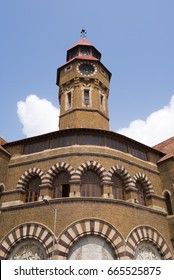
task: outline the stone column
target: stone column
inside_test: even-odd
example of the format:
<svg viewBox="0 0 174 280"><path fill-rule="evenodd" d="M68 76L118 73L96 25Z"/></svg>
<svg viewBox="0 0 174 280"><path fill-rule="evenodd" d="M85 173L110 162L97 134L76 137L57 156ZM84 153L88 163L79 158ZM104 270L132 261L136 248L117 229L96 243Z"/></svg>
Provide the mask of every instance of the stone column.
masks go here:
<svg viewBox="0 0 174 280"><path fill-rule="evenodd" d="M53 198L53 192L52 185L48 183L44 183L40 185L39 184L40 190L40 192L39 201L43 201L43 199L45 199L49 200Z"/></svg>
<svg viewBox="0 0 174 280"><path fill-rule="evenodd" d="M102 197L105 198L111 198L112 200L113 196L112 187L113 183L109 181L104 181L101 183L102 189L103 187Z"/></svg>
<svg viewBox="0 0 174 280"><path fill-rule="evenodd" d="M137 192L137 188L133 187L134 186L130 186L125 189L126 191L125 201L131 202L134 203L138 203Z"/></svg>
<svg viewBox="0 0 174 280"><path fill-rule="evenodd" d="M69 197L79 197L81 196L80 191L80 182L82 181L75 179L71 179L69 182L70 186L70 190Z"/></svg>

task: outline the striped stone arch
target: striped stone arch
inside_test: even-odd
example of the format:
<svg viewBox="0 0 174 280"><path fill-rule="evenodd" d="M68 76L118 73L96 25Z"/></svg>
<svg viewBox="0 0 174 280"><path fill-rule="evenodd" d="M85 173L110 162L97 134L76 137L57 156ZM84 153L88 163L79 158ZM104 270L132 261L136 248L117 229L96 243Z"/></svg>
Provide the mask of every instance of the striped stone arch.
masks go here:
<svg viewBox="0 0 174 280"><path fill-rule="evenodd" d="M17 188L24 189L25 189L30 179L34 176L38 175L40 177L41 183L42 184L45 177L45 175L43 171L38 168L34 167L35 168L30 168L29 170L25 171L25 172L20 178L17 185Z"/></svg>
<svg viewBox="0 0 174 280"><path fill-rule="evenodd" d="M128 189L132 184L132 180L131 176L126 169L122 166L118 165L115 165L111 167L108 172L108 175L110 179L111 182L112 178L112 175L115 173L119 175L122 179L123 180L125 189Z"/></svg>
<svg viewBox="0 0 174 280"><path fill-rule="evenodd" d="M108 175L106 171L103 166L99 163L95 161L88 161L84 163L83 163L77 168L76 173L76 175L80 181L81 179L81 178L85 171L90 170L91 170L97 173L99 176L102 182L103 181L107 181L108 179Z"/></svg>
<svg viewBox="0 0 174 280"><path fill-rule="evenodd" d="M136 184L137 180L141 182L145 189L146 195L147 196L154 194L153 186L152 185L147 176L143 173L139 173L141 172L137 173L136 173L133 178L133 185L136 189Z"/></svg>
<svg viewBox="0 0 174 280"><path fill-rule="evenodd" d="M106 222L102 220L96 219L84 219L74 223L69 226L62 232L57 241L55 253L56 258L64 260L68 258L68 254L71 247L77 239L86 235L94 235L102 237L107 240L107 241L111 246L114 250L116 259L120 259L124 258L125 252L125 242L123 237L122 236L113 226Z"/></svg>
<svg viewBox="0 0 174 280"><path fill-rule="evenodd" d="M169 247L166 242L165 240L159 232L153 228L149 226L143 225L145 226L140 226L132 230L127 239L126 246L126 258L129 259L134 259L136 249L139 243L143 241L148 241L153 243L157 248L161 256L166 260L171 260L172 258L172 254Z"/></svg>
<svg viewBox="0 0 174 280"><path fill-rule="evenodd" d="M70 179L73 179L74 175L75 177L75 172L72 166L71 167L68 163L62 162L54 164L49 170L48 170L46 174L44 183L48 183L52 185L53 180L55 176L59 174L60 172L65 171L69 173L70 177Z"/></svg>
<svg viewBox="0 0 174 280"><path fill-rule="evenodd" d="M47 257L47 259L50 259L52 254L53 244L53 240L54 236L53 235L49 229L43 225L34 223L26 223L18 226L6 235L0 244L0 260L7 259L10 252L12 248L13 248L22 240L28 239L29 238L37 240L41 243L45 250Z"/></svg>

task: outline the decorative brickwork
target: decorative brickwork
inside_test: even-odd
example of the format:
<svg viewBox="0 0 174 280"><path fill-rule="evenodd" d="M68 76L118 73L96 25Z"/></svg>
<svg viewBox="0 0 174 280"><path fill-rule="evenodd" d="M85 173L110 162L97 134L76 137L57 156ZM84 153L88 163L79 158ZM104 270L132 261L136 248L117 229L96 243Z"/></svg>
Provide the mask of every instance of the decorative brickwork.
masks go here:
<svg viewBox="0 0 174 280"><path fill-rule="evenodd" d="M143 173L138 173L134 175L133 179L133 183L136 188L136 182L137 180L141 182L145 189L146 195L147 196L155 193L154 192L154 191L150 181L149 180L147 176Z"/></svg>
<svg viewBox="0 0 174 280"><path fill-rule="evenodd" d="M57 163L50 168L47 173L45 177L45 182L50 184L52 185L53 180L55 176L59 174L60 172L65 171L69 173L70 177L70 179L72 179L75 173L74 169L67 163L63 162L59 163Z"/></svg>
<svg viewBox="0 0 174 280"><path fill-rule="evenodd" d="M122 166L118 165L115 165L111 167L108 173L110 179L111 181L112 176L114 173L119 174L122 179L123 180L125 189L129 188L132 184L132 179L130 175L126 169Z"/></svg>
<svg viewBox="0 0 174 280"><path fill-rule="evenodd" d="M111 225L104 221L103 221L96 219L85 219L80 221L79 221L71 225L65 229L58 239L55 254L55 256L56 254L58 259L67 259L68 257L68 253L71 247L76 240L81 237L85 235L97 235L102 237L106 239L107 242L113 247L115 254L115 258L117 259L121 259L124 255L125 245L124 240L121 234Z"/></svg>
<svg viewBox="0 0 174 280"><path fill-rule="evenodd" d="M76 173L79 177L80 180L82 176L85 171L90 170L91 170L97 173L99 176L102 182L103 181L107 180L107 173L103 166L99 163L95 161L88 161L86 162L81 164L77 169Z"/></svg>
<svg viewBox="0 0 174 280"><path fill-rule="evenodd" d="M38 175L40 177L41 183L42 185L45 176L43 171L38 168L34 167L35 168L30 168L29 170L25 171L25 172L20 178L17 185L17 188L20 188L25 189L30 179L34 176Z"/></svg>
<svg viewBox="0 0 174 280"><path fill-rule="evenodd" d="M15 247L22 241L31 239L39 241L43 247L46 253L47 259L55 258L56 259L68 259L68 255L70 251L72 245L80 238L87 235L91 235L99 236L105 239L106 241L111 247L115 253L115 259L134 259L137 247L140 243L145 241L149 242L158 249L159 253L163 259L168 260L172 259L172 255L169 247L165 240L159 232L153 228L148 226L139 226L133 229L128 236L127 241L125 241L121 233L110 224L105 221L91 218L92 219L84 219L76 222L68 226L60 235L56 242L56 236L54 245L54 236L50 230L43 225L34 223L28 223L20 225L7 234L2 241L0 247L0 259L8 259L8 257Z"/></svg>
<svg viewBox="0 0 174 280"><path fill-rule="evenodd" d="M172 259L171 251L170 251L169 247L164 239L159 232L158 232L154 229L148 226L140 226L136 228L130 233L130 234L127 239L126 248L126 252L127 258L134 259L135 252L137 245L141 242L146 240L151 242L157 247L159 251L161 256L166 260L168 260Z"/></svg>
<svg viewBox="0 0 174 280"><path fill-rule="evenodd" d="M39 241L45 249L47 255L47 259L51 258L53 241L53 236L50 230L45 227L44 225L33 223L27 223L19 226L14 229L9 233L6 235L2 242L0 246L0 259L4 259L8 258L8 254L9 254L11 249L22 240L26 239L27 238L31 238Z"/></svg>

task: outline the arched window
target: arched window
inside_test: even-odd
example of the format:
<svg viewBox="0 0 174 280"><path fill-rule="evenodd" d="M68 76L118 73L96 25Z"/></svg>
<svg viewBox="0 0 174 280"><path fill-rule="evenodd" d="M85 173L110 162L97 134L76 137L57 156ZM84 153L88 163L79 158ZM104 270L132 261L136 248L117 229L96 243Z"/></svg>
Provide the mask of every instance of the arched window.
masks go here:
<svg viewBox="0 0 174 280"><path fill-rule="evenodd" d="M95 172L91 171L87 171L83 174L81 184L81 196L94 197L100 197L101 195L100 179L98 175Z"/></svg>
<svg viewBox="0 0 174 280"><path fill-rule="evenodd" d="M145 206L146 204L146 196L145 189L142 183L141 182L137 180L136 184L137 192L138 190L137 194L137 198L140 204Z"/></svg>
<svg viewBox="0 0 174 280"><path fill-rule="evenodd" d="M162 258L162 256L160 252L156 246L151 242L148 242L147 240L139 243L136 249L134 259L137 260L161 260Z"/></svg>
<svg viewBox="0 0 174 280"><path fill-rule="evenodd" d="M69 183L69 174L66 172L62 172L56 176L53 181L53 197L56 198L69 197L70 188Z"/></svg>
<svg viewBox="0 0 174 280"><path fill-rule="evenodd" d="M37 201L39 196L40 190L39 186L40 184L40 177L38 176L33 176L29 181L26 188L25 198L25 202L30 202Z"/></svg>
<svg viewBox="0 0 174 280"><path fill-rule="evenodd" d="M28 238L23 240L22 240L15 245L10 252L10 253L7 258L7 259L14 260L46 260L47 258L46 252L44 247L43 246L39 241L32 238Z"/></svg>
<svg viewBox="0 0 174 280"><path fill-rule="evenodd" d="M112 176L112 180L113 184L112 190L114 198L115 199L122 199L123 201L124 197L124 187L122 178L118 175L117 174L113 174Z"/></svg>
<svg viewBox="0 0 174 280"><path fill-rule="evenodd" d="M76 240L70 249L68 256L69 261L70 260L112 260L116 259L115 253L109 242L107 241L102 237L100 236L90 235L86 235Z"/></svg>
<svg viewBox="0 0 174 280"><path fill-rule="evenodd" d="M173 215L172 207L171 202L170 195L168 191L165 191L164 195L166 203L166 207L167 209L168 215Z"/></svg>

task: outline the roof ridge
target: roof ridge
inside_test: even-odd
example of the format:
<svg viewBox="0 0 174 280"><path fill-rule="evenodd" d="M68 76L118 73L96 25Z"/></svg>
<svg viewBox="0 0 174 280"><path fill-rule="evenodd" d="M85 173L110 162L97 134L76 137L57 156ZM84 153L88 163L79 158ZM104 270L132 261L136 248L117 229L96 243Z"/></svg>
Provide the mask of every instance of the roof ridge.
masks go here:
<svg viewBox="0 0 174 280"><path fill-rule="evenodd" d="M71 49L78 45L82 45L93 46L86 38L82 38L76 42L70 49Z"/></svg>

